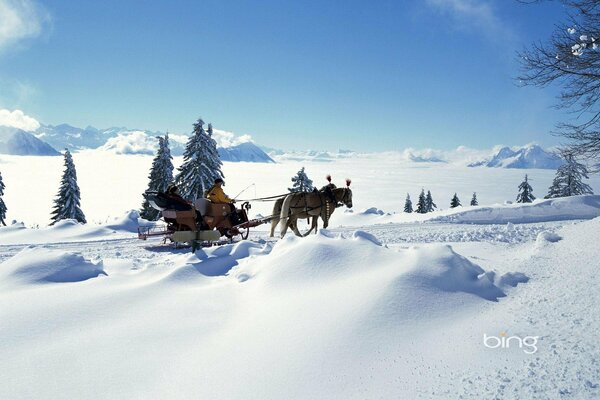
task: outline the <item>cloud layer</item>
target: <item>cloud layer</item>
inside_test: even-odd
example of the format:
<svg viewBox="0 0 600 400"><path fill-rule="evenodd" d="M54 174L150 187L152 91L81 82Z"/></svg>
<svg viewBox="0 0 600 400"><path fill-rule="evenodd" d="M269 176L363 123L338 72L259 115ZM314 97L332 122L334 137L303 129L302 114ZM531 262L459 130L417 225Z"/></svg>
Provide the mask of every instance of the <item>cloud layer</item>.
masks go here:
<svg viewBox="0 0 600 400"><path fill-rule="evenodd" d="M30 0L0 0L0 51L25 39L32 38L39 36L47 25L49 24L51 19L49 14L42 6L35 2Z"/></svg>
<svg viewBox="0 0 600 400"><path fill-rule="evenodd" d="M40 127L40 123L36 119L25 114L20 110L16 110L12 111L5 109L0 109L0 126L7 126L16 128L21 129L25 131L34 131Z"/></svg>

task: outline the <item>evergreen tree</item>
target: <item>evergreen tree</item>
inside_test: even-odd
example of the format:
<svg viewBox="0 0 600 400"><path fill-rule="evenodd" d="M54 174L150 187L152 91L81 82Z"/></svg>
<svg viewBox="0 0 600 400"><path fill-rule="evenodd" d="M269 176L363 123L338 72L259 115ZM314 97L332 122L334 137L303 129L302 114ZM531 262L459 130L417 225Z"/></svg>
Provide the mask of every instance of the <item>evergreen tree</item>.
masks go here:
<svg viewBox="0 0 600 400"><path fill-rule="evenodd" d="M478 206L478 202L476 194L476 192L474 192L470 203L471 206Z"/></svg>
<svg viewBox="0 0 600 400"><path fill-rule="evenodd" d="M80 190L77 183L77 178L75 166L71 155L68 149L65 149L64 158L64 163L65 169L63 173L59 190L57 197L54 202L54 207L51 219L51 226L62 219L74 219L82 223L86 223L85 217L80 207Z"/></svg>
<svg viewBox="0 0 600 400"><path fill-rule="evenodd" d="M437 206L433 201L432 196L430 191L428 190L425 200L425 204L426 206L425 208L426 212L433 212L437 207Z"/></svg>
<svg viewBox="0 0 600 400"><path fill-rule="evenodd" d="M519 203L531 203L534 199L535 201L535 197L532 192L533 190L531 186L528 182L528 176L526 173L524 181L520 184L518 188L519 192L516 200L518 204Z"/></svg>
<svg viewBox="0 0 600 400"><path fill-rule="evenodd" d="M182 197L190 200L194 200L203 197L206 191L212 187L216 178L225 178L221 170L222 164L218 154L216 141L212 138L212 134L208 134L204 129L204 123L201 118L194 125L193 132L188 141L183 156L183 163L178 169L178 173L175 181L179 188L179 192ZM212 133L212 124L209 129Z"/></svg>
<svg viewBox="0 0 600 400"><path fill-rule="evenodd" d="M157 152L152 164L149 176L149 182L147 191L154 191L165 192L169 184L173 183L173 168L172 157L170 153L168 133L164 137L157 137L159 144ZM144 198L140 214L141 217L150 221L156 221L160 216L160 211L155 209L151 206L146 198Z"/></svg>
<svg viewBox="0 0 600 400"><path fill-rule="evenodd" d="M450 208L455 208L459 206L462 206L458 197L456 193L455 193L452 199L451 198Z"/></svg>
<svg viewBox="0 0 600 400"><path fill-rule="evenodd" d="M410 200L410 196L407 192L407 194L404 207L404 212L407 213L411 213L413 212L413 208L411 198Z"/></svg>
<svg viewBox="0 0 600 400"><path fill-rule="evenodd" d="M562 153L566 163L559 167L548 193L545 198L567 197L570 196L588 194L594 194L590 186L582 182L582 178L589 179L586 166L577 162L572 154L568 153Z"/></svg>
<svg viewBox="0 0 600 400"><path fill-rule="evenodd" d="M296 192L310 192L314 189L312 180L310 180L305 172L305 168L303 166L298 172L296 176L292 177L291 180L293 183L292 188L288 188L289 191L293 193Z"/></svg>
<svg viewBox="0 0 600 400"><path fill-rule="evenodd" d="M422 214L427 213L426 198L424 191L424 189L422 189L421 193L420 193L418 201L416 210L415 211L416 213L420 213Z"/></svg>
<svg viewBox="0 0 600 400"><path fill-rule="evenodd" d="M5 185L3 181L1 173L0 174L0 223L5 226L7 226L6 225L5 221L7 208L2 198L4 194Z"/></svg>

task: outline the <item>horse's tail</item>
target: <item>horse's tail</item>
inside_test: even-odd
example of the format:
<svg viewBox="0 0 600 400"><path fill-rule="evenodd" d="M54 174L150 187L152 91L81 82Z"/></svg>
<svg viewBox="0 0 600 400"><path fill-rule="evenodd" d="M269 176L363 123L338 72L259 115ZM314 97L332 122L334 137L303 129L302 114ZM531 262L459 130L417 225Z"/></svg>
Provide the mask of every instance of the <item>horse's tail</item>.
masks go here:
<svg viewBox="0 0 600 400"><path fill-rule="evenodd" d="M281 228L280 233L281 237L283 237L287 231L288 225L290 206L293 196L293 194L291 194L286 196L283 202L280 215L280 223Z"/></svg>
<svg viewBox="0 0 600 400"><path fill-rule="evenodd" d="M280 221L280 214L282 205L284 198L281 198L276 200L271 216L271 228L270 237L274 237L274 233L276 228Z"/></svg>

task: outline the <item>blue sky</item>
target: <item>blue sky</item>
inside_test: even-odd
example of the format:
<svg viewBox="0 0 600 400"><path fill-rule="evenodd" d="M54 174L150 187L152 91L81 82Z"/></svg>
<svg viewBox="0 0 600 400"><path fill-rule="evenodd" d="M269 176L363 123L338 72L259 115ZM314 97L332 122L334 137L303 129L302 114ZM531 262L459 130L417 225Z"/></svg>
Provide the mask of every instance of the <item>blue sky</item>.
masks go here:
<svg viewBox="0 0 600 400"><path fill-rule="evenodd" d="M150 2L133 0L63 1L0 0L0 19L12 18L15 33L0 33L0 108L19 109L44 123L104 127L113 126L188 133L194 120L200 116L221 129L252 135L256 143L277 148L295 149L316 148L327 149L384 150L427 147L447 149L462 145L485 149L497 144L522 144L534 141L548 146L558 143L548 132L563 115L550 107L555 103L556 90L517 87L514 80L519 68L515 52L534 41L546 38L564 12L559 4L523 5L514 0L286 1L176 1Z"/></svg>

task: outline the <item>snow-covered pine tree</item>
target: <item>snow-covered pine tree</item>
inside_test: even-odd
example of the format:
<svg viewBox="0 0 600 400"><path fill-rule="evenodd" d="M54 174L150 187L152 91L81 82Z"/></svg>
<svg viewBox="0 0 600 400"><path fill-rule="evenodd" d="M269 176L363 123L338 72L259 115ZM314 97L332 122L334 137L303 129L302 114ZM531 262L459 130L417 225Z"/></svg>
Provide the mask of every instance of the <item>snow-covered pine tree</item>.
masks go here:
<svg viewBox="0 0 600 400"><path fill-rule="evenodd" d="M404 207L404 212L407 213L411 213L413 212L413 208L411 198L410 200L410 196L407 192L407 194Z"/></svg>
<svg viewBox="0 0 600 400"><path fill-rule="evenodd" d="M51 218L51 226L62 219L74 219L82 223L87 223L84 214L80 208L80 190L77 183L77 178L75 166L71 155L68 149L65 149L64 158L64 163L65 169L63 173L59 190L57 197L54 201L54 207Z"/></svg>
<svg viewBox="0 0 600 400"><path fill-rule="evenodd" d="M420 213L422 214L427 213L426 200L424 189L422 189L418 199L417 207L415 211L416 213Z"/></svg>
<svg viewBox="0 0 600 400"><path fill-rule="evenodd" d="M302 167L295 176L290 179L293 183L292 188L287 188L291 193L298 192L310 192L314 189L312 180L308 178L307 174L305 173L305 169L306 168Z"/></svg>
<svg viewBox="0 0 600 400"><path fill-rule="evenodd" d="M548 193L545 198L567 197L570 196L588 194L594 194L590 186L582 182L582 178L589 179L588 171L585 165L578 163L572 154L568 153L562 153L566 163L559 167Z"/></svg>
<svg viewBox="0 0 600 400"><path fill-rule="evenodd" d="M5 220L6 216L7 208L5 203L2 197L4 194L5 185L3 181L1 173L0 174L0 223L4 226L6 226Z"/></svg>
<svg viewBox="0 0 600 400"><path fill-rule="evenodd" d="M517 197L516 199L517 203L531 203L534 199L535 201L535 197L532 192L533 190L531 186L528 181L528 176L526 173L524 181L520 184L518 188L519 192Z"/></svg>
<svg viewBox="0 0 600 400"><path fill-rule="evenodd" d="M478 206L478 202L476 194L476 192L474 192L471 200L470 203L471 206Z"/></svg>
<svg viewBox="0 0 600 400"><path fill-rule="evenodd" d="M173 183L173 168L172 157L170 153L168 133L163 137L157 137L159 144L155 158L153 160L149 176L149 182L147 191L156 191L165 192L169 184ZM160 216L160 212L152 207L145 197L140 212L140 216L146 220L153 221L157 220Z"/></svg>
<svg viewBox="0 0 600 400"><path fill-rule="evenodd" d="M204 123L201 118L194 125L193 132L188 141L183 156L183 163L178 169L179 172L175 178L175 182L178 186L180 195L189 200L193 200L204 197L205 192L213 186L215 178L225 178L221 170L222 164L218 153L216 141L203 128Z"/></svg>
<svg viewBox="0 0 600 400"><path fill-rule="evenodd" d="M455 193L451 200L450 207L451 208L455 208L459 206L462 206L458 197L456 193Z"/></svg>
<svg viewBox="0 0 600 400"><path fill-rule="evenodd" d="M427 212L433 212L437 207L437 206L433 201L432 196L430 191L428 189L427 194L425 199L426 211Z"/></svg>

